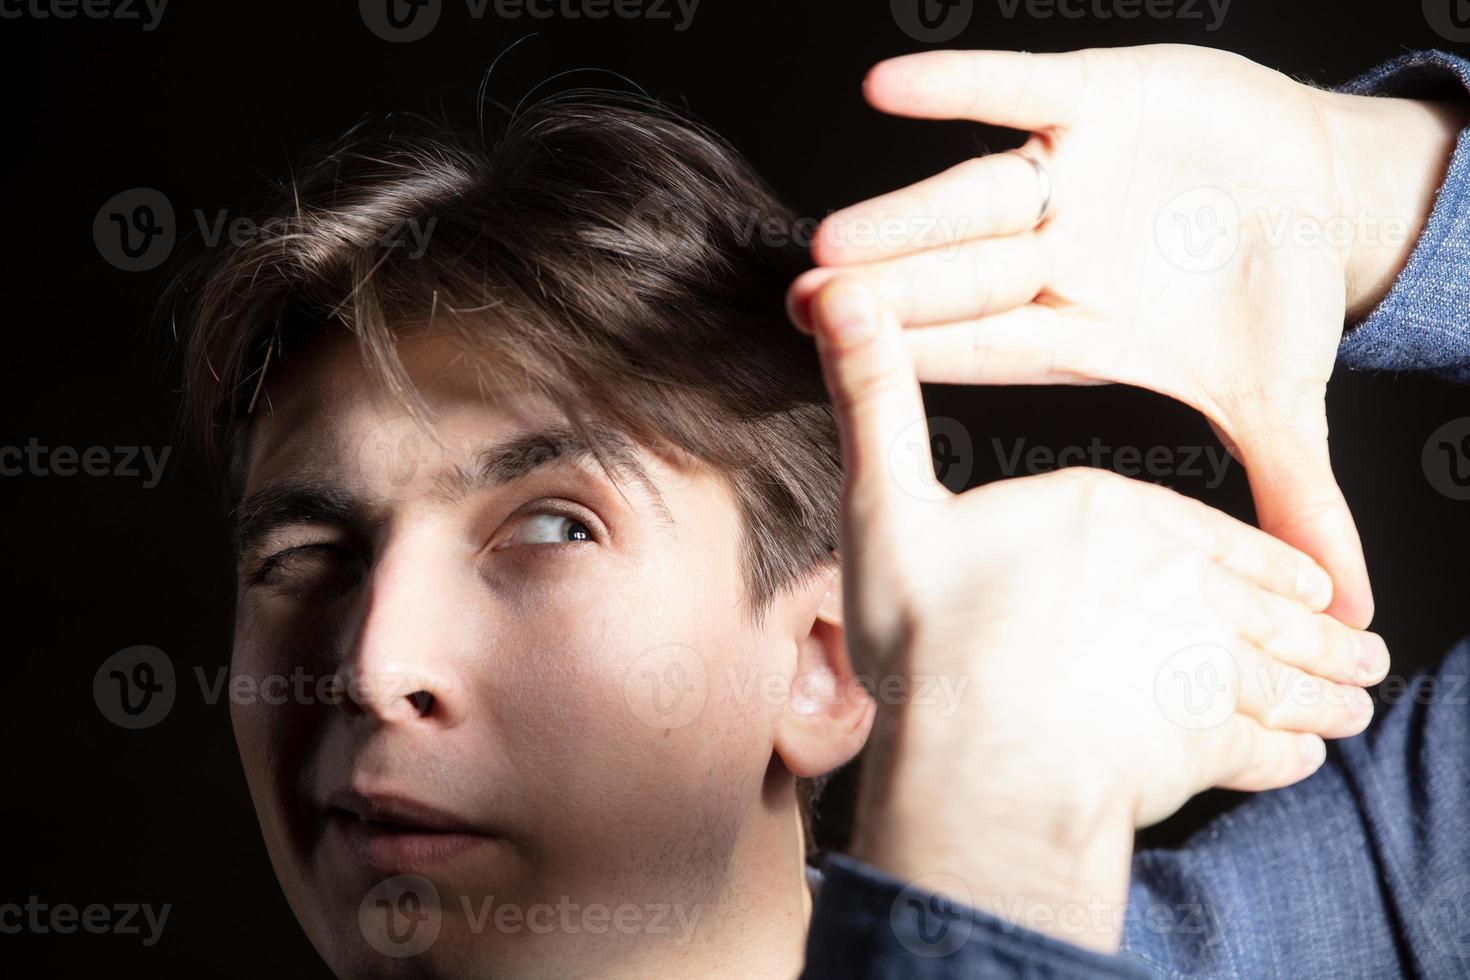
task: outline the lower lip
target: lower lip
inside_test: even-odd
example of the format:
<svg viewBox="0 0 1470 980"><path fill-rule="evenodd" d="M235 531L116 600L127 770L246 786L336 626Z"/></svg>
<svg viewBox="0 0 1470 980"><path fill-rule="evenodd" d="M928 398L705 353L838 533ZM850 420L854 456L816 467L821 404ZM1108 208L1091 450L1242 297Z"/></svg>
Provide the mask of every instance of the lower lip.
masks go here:
<svg viewBox="0 0 1470 980"><path fill-rule="evenodd" d="M328 818L328 825L354 856L377 871L385 873L401 873L427 870L444 865L494 840L484 835L461 832L444 832L396 827L359 820L353 816L333 813Z"/></svg>

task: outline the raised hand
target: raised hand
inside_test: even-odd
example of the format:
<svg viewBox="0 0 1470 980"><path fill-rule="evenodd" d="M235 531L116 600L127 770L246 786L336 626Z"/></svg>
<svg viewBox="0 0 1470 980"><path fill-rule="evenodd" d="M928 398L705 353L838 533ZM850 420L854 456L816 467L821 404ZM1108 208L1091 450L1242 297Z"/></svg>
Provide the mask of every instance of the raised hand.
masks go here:
<svg viewBox="0 0 1470 980"><path fill-rule="evenodd" d="M876 65L864 84L867 97L878 109L907 116L979 121L1033 132L1021 151L971 159L933 178L832 214L819 228L812 250L819 268L796 280L789 299L794 320L804 326L814 292L839 273L861 280L898 316L921 381L967 383L1130 383L1169 395L1201 410L1247 467L1261 527L1319 560L1337 584L1330 612L1350 626L1367 626L1374 606L1356 528L1330 468L1324 398L1347 308L1362 309L1381 295L1411 248L1461 121L1445 106L1323 93L1235 55L1203 48L1158 46L1048 54L940 51L899 58Z"/></svg>
<svg viewBox="0 0 1470 980"><path fill-rule="evenodd" d="M1015 916L1014 896L1033 902L1124 902L1133 829L1162 819L1207 786L1260 790L1296 783L1322 764L1325 739L1355 734L1367 726L1373 707L1361 686L1382 679L1389 662L1382 640L1321 613L1331 600L1331 581L1315 562L1271 536L1161 487L1083 468L995 483L954 496L934 476L918 380L899 326L866 289L839 280L821 290L812 309L825 378L838 415L846 479L840 533L843 618L848 653L860 676L950 677L964 694L957 711L941 712L926 703L881 704L864 769L853 854L904 878L944 872L957 898ZM1117 946L1115 931L1063 935L1063 939L1104 949Z"/></svg>

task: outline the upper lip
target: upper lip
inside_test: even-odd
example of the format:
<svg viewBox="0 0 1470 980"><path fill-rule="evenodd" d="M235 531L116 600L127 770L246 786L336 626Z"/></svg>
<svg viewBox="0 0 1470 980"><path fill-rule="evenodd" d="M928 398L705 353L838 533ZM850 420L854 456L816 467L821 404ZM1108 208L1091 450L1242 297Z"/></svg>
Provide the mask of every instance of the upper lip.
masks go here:
<svg viewBox="0 0 1470 980"><path fill-rule="evenodd" d="M344 787L326 796L324 806L328 813L339 811L362 820L439 833L462 833L485 834L482 829L472 826L468 821L424 802L400 795L384 793L370 793Z"/></svg>

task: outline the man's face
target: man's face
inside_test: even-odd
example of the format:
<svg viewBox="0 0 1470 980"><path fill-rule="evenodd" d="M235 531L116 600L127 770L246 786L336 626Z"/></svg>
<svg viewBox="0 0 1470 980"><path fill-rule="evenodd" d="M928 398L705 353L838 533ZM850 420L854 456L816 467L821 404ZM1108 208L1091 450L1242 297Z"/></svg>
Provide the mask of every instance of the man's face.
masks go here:
<svg viewBox="0 0 1470 980"><path fill-rule="evenodd" d="M760 846L752 835L772 818L761 798L779 705L739 690L744 678L790 678L795 666L794 638L752 625L743 613L739 518L728 485L710 470L635 449L616 482L567 440L565 419L546 402L489 387L473 360L443 338L428 338L400 349L412 381L434 413L433 439L413 424L363 367L352 341L328 340L289 363L260 399L239 524L244 539L232 668L237 688L261 693L231 698L234 729L270 856L291 904L319 951L339 974L543 969L564 976L575 964L662 953L707 926L734 856Z"/></svg>

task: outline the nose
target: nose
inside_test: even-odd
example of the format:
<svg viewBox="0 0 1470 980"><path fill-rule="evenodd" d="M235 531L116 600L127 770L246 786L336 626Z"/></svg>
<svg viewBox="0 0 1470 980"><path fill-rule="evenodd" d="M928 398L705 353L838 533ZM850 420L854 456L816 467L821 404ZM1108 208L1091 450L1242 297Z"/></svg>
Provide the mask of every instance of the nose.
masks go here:
<svg viewBox="0 0 1470 980"><path fill-rule="evenodd" d="M473 651L467 604L455 598L459 584L454 580L453 565L443 546L427 541L395 544L380 555L369 576L355 630L336 672L337 704L354 718L370 718L384 725L428 725L451 728L463 720L468 702L464 668Z"/></svg>

